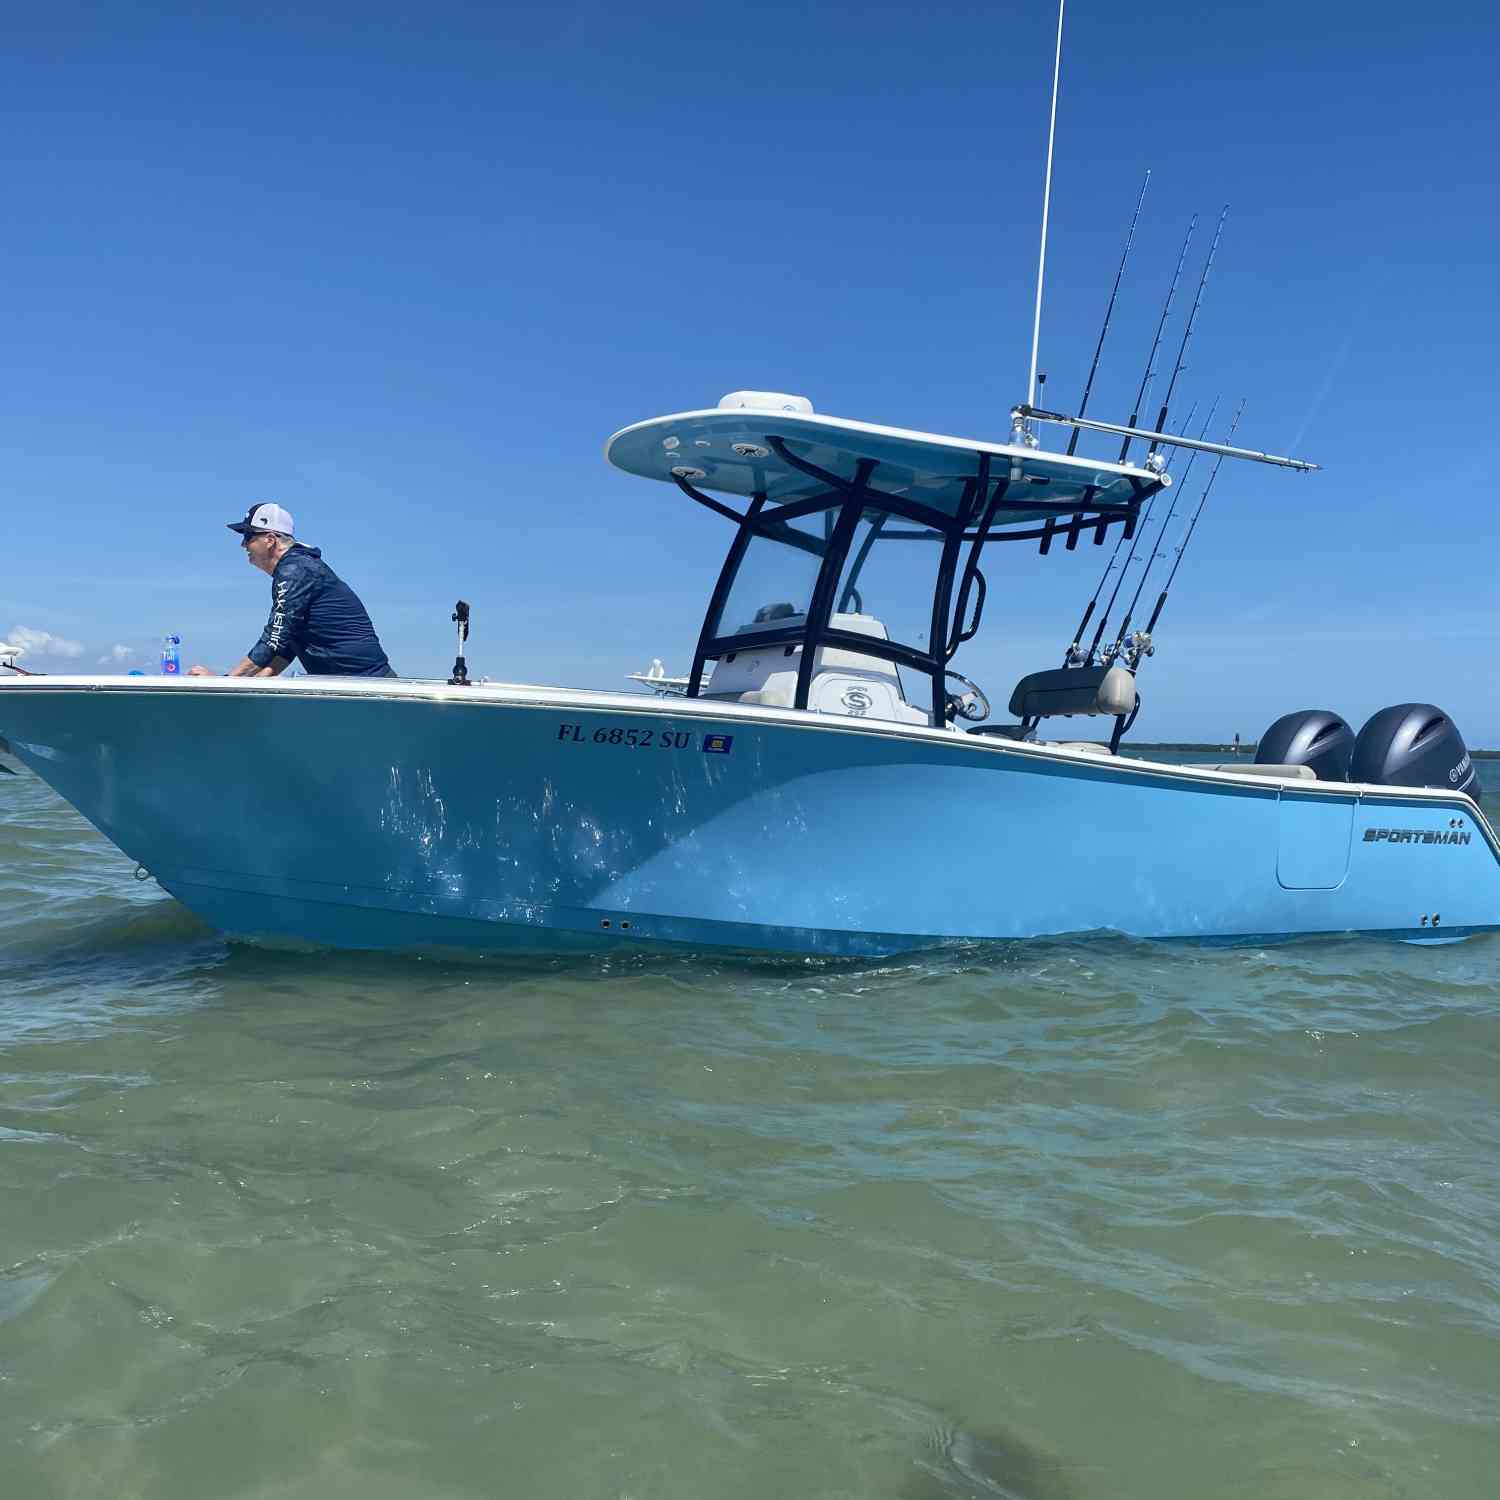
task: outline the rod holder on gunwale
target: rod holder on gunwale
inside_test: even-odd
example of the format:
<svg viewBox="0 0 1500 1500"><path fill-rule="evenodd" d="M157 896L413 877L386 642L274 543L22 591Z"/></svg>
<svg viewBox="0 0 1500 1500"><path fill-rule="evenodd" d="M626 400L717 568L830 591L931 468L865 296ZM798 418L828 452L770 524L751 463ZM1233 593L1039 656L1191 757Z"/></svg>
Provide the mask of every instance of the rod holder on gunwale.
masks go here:
<svg viewBox="0 0 1500 1500"><path fill-rule="evenodd" d="M468 603L460 599L456 604L451 618L457 627L457 654L449 685L462 686L470 686L464 651L469 632L470 608Z"/></svg>

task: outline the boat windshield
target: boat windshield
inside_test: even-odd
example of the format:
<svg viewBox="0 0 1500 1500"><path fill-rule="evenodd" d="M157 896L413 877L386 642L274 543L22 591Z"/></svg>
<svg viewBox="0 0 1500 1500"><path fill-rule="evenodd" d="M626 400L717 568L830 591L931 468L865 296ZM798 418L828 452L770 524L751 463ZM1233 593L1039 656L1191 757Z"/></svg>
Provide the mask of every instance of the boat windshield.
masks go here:
<svg viewBox="0 0 1500 1500"><path fill-rule="evenodd" d="M764 529L750 537L728 594L712 623L712 634L725 637L752 629L762 630L785 619L806 617L838 512L836 507L786 520L771 519L763 522Z"/></svg>
<svg viewBox="0 0 1500 1500"><path fill-rule="evenodd" d="M943 556L943 533L935 528L908 521L885 510L864 509L848 552L838 588L835 607L838 612L873 615L883 623L891 640L927 651L932 622L934 593Z"/></svg>
<svg viewBox="0 0 1500 1500"><path fill-rule="evenodd" d="M883 509L865 508L845 556L835 596L837 614L871 615L881 620L890 640L928 651L934 592L943 555L941 530L895 517ZM728 594L710 627L716 638L802 625L807 615L838 512L831 508L785 521L773 521L749 539Z"/></svg>

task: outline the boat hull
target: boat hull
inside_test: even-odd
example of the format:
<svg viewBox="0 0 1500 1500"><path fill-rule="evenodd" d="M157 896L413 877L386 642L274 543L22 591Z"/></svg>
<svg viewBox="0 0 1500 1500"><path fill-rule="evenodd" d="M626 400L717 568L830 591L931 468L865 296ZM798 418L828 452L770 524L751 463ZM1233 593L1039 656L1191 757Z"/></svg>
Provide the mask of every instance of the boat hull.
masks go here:
<svg viewBox="0 0 1500 1500"><path fill-rule="evenodd" d="M880 954L936 944L1112 929L1144 937L1234 939L1355 931L1432 939L1500 926L1500 856L1485 818L1463 794L1258 779L908 727L730 705L502 685L463 690L439 684L33 679L0 687L0 730L21 758L182 903L228 934L364 948L559 949L636 942L834 954Z"/></svg>

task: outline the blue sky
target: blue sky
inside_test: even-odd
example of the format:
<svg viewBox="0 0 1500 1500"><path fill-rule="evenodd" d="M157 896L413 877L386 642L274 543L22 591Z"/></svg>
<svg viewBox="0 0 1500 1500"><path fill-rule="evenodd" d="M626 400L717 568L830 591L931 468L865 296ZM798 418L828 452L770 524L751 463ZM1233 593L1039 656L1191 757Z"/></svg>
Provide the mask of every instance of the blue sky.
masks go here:
<svg viewBox="0 0 1500 1500"><path fill-rule="evenodd" d="M0 178L6 185L0 476L11 544L0 584L0 638L19 626L80 648L31 660L51 671L146 655L162 632L181 632L186 659L228 666L258 635L269 592L222 526L256 500L277 499L365 599L399 671L447 672L453 598L475 605L471 668L496 677L612 687L655 655L684 668L729 528L671 492L607 468L601 445L614 428L749 387L802 392L829 414L966 435L1000 437L1025 385L1054 13L1052 4L485 7L429 6L52 6L9 21L0 67ZM1056 405L1077 400L1142 171L1153 179L1093 411L1124 418L1188 215L1203 213L1190 275L1222 203L1231 209L1181 393L1248 402L1240 439L1324 463L1317 476L1226 465L1142 678L1142 736L1252 736L1285 709L1321 704L1359 722L1383 703L1425 697L1450 709L1472 744L1500 744L1491 652L1500 533L1488 482L1495 467L1497 23L1490 7L1365 4L1116 5L1074 0L1066 34L1042 361ZM1003 698L1017 677L1058 657L1101 563L1095 549L1044 559L1019 547L993 566L986 631L959 663Z"/></svg>

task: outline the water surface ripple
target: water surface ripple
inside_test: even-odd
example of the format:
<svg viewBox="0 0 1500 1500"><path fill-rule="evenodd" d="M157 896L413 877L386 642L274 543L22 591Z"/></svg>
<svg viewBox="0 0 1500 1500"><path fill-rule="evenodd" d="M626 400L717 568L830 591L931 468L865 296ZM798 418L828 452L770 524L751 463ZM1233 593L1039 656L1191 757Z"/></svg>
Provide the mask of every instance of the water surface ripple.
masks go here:
<svg viewBox="0 0 1500 1500"><path fill-rule="evenodd" d="M1486 937L1438 948L1348 938L1228 949L1098 938L1000 945L878 963L619 954L597 959L482 961L274 951L226 943L162 895L32 777L0 777L0 1468L6 1500L52 1497L754 1497L1357 1500L1495 1495L1500 1457L1500 942Z"/></svg>

